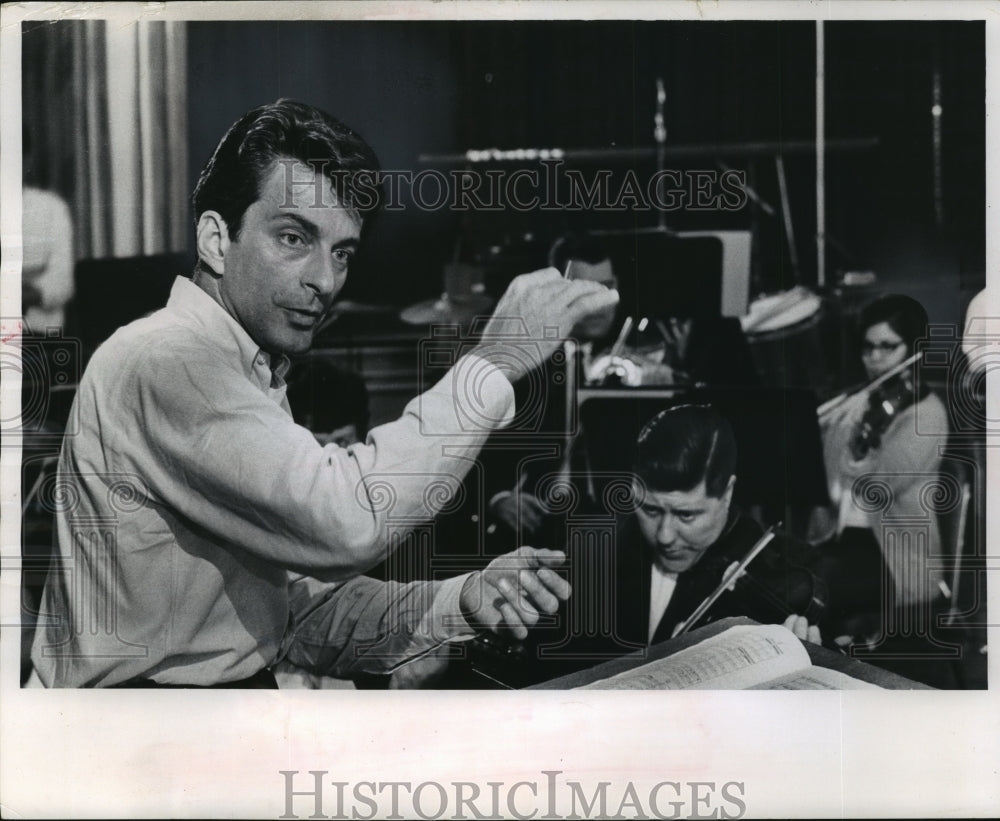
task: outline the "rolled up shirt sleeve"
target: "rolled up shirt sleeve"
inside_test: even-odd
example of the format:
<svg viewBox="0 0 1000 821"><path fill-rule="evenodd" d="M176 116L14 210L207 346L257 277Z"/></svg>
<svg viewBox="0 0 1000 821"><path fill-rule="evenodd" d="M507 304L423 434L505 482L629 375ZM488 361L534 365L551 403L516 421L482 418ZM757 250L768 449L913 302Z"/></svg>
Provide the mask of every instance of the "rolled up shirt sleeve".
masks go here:
<svg viewBox="0 0 1000 821"><path fill-rule="evenodd" d="M465 355L435 386L409 402L399 420L372 429L365 443L345 449L332 445L320 446L308 430L294 423L284 408L256 386L237 368L224 368L194 341L182 346L175 339L170 346L147 344L132 353L133 362L124 363L114 402L139 409L127 417L124 440L111 458L123 469L143 476L153 502L168 506L220 539L283 567L327 581L348 578L370 568L385 557L391 529L403 523L430 519L458 488L489 432L510 422L514 411L513 388L499 369L475 355Z"/></svg>
<svg viewBox="0 0 1000 821"><path fill-rule="evenodd" d="M460 612L460 592L469 574L438 582L426 581L409 583L385 582L362 576L340 583L324 583L309 577L293 577L289 587L290 623L278 658L317 674L345 678L362 673L387 673L449 641L473 637L474 632Z"/></svg>

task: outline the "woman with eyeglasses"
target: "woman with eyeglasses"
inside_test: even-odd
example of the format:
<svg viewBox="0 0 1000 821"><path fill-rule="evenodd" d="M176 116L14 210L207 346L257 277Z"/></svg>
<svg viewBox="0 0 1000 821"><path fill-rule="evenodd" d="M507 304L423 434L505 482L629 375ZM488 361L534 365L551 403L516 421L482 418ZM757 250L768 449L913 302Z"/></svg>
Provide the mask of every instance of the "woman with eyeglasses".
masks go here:
<svg viewBox="0 0 1000 821"><path fill-rule="evenodd" d="M940 534L931 499L939 483L940 455L948 430L946 407L919 376L916 342L927 337L927 313L919 302L902 294L878 297L862 309L858 323L862 363L869 381L869 389L855 393L820 421L832 511L829 539L822 548L836 624L830 626L856 638L878 636L889 618L895 625L902 616L927 618L948 593L941 573L927 558L940 555Z"/></svg>

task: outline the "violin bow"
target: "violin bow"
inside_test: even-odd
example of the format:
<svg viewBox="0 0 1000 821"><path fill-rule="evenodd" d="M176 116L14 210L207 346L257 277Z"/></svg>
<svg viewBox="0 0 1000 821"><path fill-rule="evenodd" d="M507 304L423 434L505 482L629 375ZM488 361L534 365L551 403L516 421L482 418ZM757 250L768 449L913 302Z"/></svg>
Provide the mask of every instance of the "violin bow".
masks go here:
<svg viewBox="0 0 1000 821"><path fill-rule="evenodd" d="M631 331L634 321L633 316L627 316L624 321L618 336L609 354L609 358L613 359L621 355L624 348L626 339Z"/></svg>
<svg viewBox="0 0 1000 821"><path fill-rule="evenodd" d="M851 397L866 392L871 392L915 362L921 357L922 352L917 352L874 380L864 387L850 394L842 394L827 401L817 408L817 416L821 422L824 419Z"/></svg>
<svg viewBox="0 0 1000 821"><path fill-rule="evenodd" d="M777 535L777 530L782 524L778 523L768 528L765 532L731 573L725 575L717 587L674 632L672 638L685 634L692 627L698 622L721 595L739 576L751 562Z"/></svg>

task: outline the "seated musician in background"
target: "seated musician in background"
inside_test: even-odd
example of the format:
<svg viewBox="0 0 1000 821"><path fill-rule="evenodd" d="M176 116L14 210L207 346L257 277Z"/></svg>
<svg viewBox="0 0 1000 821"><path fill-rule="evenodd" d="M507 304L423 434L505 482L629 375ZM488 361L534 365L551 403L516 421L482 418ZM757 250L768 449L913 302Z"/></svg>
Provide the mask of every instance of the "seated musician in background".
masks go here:
<svg viewBox="0 0 1000 821"><path fill-rule="evenodd" d="M618 282L607 248L597 235L569 233L557 238L550 249L548 263L563 273L567 279L597 282L609 288L618 288ZM616 311L614 306L609 306L606 310L595 313L577 323L570 336L586 349L605 340L613 330Z"/></svg>
<svg viewBox="0 0 1000 821"><path fill-rule="evenodd" d="M681 405L662 411L646 424L638 439L633 489L635 512L620 516L615 527L613 550L606 565L593 560L593 551L570 552L573 599L560 609L558 624L536 624L525 642L515 645L483 639L492 647L472 662L475 669L505 683L534 684L673 638L682 627L693 629L725 617L744 616L762 623L782 623L801 640L821 643L819 621L826 603L825 585L806 567L808 546L776 534L740 573L739 565L762 540L763 528L731 504L736 481L737 444L729 421L709 405ZM723 592L699 618L691 619L702 603L718 590ZM463 676L462 668L456 666L449 675ZM442 676L443 660L434 675Z"/></svg>
<svg viewBox="0 0 1000 821"><path fill-rule="evenodd" d="M24 186L22 192L22 230L23 252L22 279L22 310L24 314L24 333L44 336L48 330L63 329L65 322L65 310L75 294L73 224L69 206L61 196L53 191L37 187L35 179L37 169L31 132L26 123L22 127L22 139Z"/></svg>
<svg viewBox="0 0 1000 821"><path fill-rule="evenodd" d="M693 302L668 306L649 305L647 318L624 317L625 302L589 317L576 325L572 335L580 346L583 381L610 386L651 385L753 387L761 384L748 342L737 318L714 315L698 309ZM521 473L517 487L505 488L491 496L489 506L494 518L526 540L551 530L548 510L532 491L540 475L559 466L534 461L530 474ZM599 236L568 234L558 239L551 249L549 263L572 279L591 280L614 288L619 285L607 247ZM564 414L564 405L549 398L550 405ZM623 332L622 346L615 346L615 337Z"/></svg>
<svg viewBox="0 0 1000 821"><path fill-rule="evenodd" d="M937 479L941 465L940 449L949 430L945 405L916 374L912 359L918 340L927 337L927 312L916 300L904 295L885 295L863 307L858 322L863 364L868 380L886 379L879 385L853 394L821 416L820 422L832 510L826 513L830 540L822 547L824 573L830 585L832 629L856 636L877 634L885 614L910 608L938 608L947 592L941 571L926 567L927 556L941 554L941 540L937 521L921 502L921 496ZM887 552L886 531L905 531L899 520L917 521L928 531L927 553L917 553L918 533L896 533L892 540L896 548ZM822 519L814 516L814 537L822 534ZM882 584L886 571L891 583Z"/></svg>
<svg viewBox="0 0 1000 821"><path fill-rule="evenodd" d="M542 531L548 511L532 492L539 477L559 468L563 462L562 455L553 459L531 461L528 468L519 470L514 461L520 455L515 451L490 451L488 447L483 451L488 460L486 467L487 483L492 475L499 475L507 479L516 474L516 485L497 488L488 484L488 506L491 517L503 527L523 540L538 538ZM618 284L607 250L600 238L592 235L568 233L558 238L550 248L549 263L571 280L599 283L614 290ZM575 325L570 335L580 347L581 360L585 369L595 348L607 342L615 323L615 309L613 305L586 317ZM561 431L565 428L566 406L565 390L557 391L550 389L548 395L543 397L545 418L541 425L545 431ZM515 397L520 407L531 398L524 394L535 385L550 386L563 383L544 378L533 382L524 378L514 385ZM571 445L562 435L548 436L559 451ZM542 367L550 371L559 366L547 361ZM532 445L537 447L541 438L535 437Z"/></svg>
<svg viewBox="0 0 1000 821"><path fill-rule="evenodd" d="M617 386L717 386L744 387L760 385L760 380L749 342L738 317L722 316L718 296L709 285L684 267L694 262L657 251L655 245L646 247L637 234L634 247L626 250L619 241L611 241L613 263L619 268L620 288L622 295L612 333L593 344L593 359L585 364L586 382L592 385Z"/></svg>

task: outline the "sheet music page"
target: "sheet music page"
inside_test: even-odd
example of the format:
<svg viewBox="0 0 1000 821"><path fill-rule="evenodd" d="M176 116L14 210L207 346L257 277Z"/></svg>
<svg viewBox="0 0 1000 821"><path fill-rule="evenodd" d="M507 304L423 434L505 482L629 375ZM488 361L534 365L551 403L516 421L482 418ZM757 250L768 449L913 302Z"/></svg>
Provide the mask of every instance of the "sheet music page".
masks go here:
<svg viewBox="0 0 1000 821"><path fill-rule="evenodd" d="M818 666L812 666L807 670L791 674L782 678L765 683L750 689L785 690L853 690L884 689L875 684L863 681L841 672Z"/></svg>
<svg viewBox="0 0 1000 821"><path fill-rule="evenodd" d="M741 625L729 629L694 646L667 657L580 688L589 689L640 690L647 689L750 689L807 670L812 665L808 653L793 633L779 625Z"/></svg>

